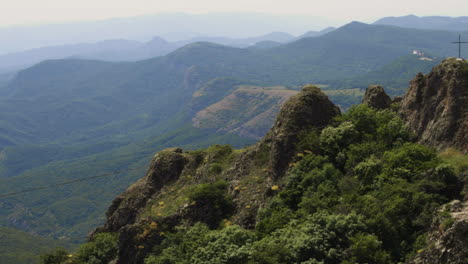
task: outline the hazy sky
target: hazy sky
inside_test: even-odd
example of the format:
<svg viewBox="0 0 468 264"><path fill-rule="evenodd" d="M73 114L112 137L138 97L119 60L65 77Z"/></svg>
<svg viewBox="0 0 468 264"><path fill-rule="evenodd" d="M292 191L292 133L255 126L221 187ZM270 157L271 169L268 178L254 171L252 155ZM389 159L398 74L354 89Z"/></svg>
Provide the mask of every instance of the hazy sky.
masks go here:
<svg viewBox="0 0 468 264"><path fill-rule="evenodd" d="M27 25L39 23L106 19L113 17L121 17L168 12L201 13L212 12L256 12L280 14L307 14L329 18L339 23L354 20L369 22L384 16L398 16L410 14L414 14L422 16L431 15L464 16L468 14L468 1L464 0L344 0L215 0L0 0L0 26L19 25Z"/></svg>

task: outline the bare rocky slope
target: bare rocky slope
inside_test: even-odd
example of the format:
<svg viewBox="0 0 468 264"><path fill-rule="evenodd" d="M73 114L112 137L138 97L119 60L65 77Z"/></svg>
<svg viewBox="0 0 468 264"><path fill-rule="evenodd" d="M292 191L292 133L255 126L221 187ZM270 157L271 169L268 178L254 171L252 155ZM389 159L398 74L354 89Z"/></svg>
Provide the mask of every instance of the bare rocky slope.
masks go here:
<svg viewBox="0 0 468 264"><path fill-rule="evenodd" d="M456 148L466 153L468 150L468 61L454 58L447 58L427 75L419 74L411 81L410 86L401 103L400 113L407 122L408 125L416 134L420 143L435 147L440 150L450 147Z"/></svg>

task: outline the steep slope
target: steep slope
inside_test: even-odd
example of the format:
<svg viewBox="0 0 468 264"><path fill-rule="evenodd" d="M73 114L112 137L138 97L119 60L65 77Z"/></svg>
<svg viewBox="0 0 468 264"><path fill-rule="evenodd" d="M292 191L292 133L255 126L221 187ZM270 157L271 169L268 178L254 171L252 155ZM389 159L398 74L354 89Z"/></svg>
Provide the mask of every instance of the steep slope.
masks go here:
<svg viewBox="0 0 468 264"><path fill-rule="evenodd" d="M442 149L450 147L454 147L459 149L464 152L468 151L468 61L454 58L448 58L426 75L420 74L416 76L411 83L409 88L402 101L400 112L403 118L407 120L409 126L416 134L421 143Z"/></svg>

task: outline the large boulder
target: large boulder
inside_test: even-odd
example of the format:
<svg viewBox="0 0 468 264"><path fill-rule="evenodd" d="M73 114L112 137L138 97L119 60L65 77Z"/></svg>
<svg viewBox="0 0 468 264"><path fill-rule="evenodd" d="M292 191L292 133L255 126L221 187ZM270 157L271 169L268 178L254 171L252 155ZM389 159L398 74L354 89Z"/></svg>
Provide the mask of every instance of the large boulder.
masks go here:
<svg viewBox="0 0 468 264"><path fill-rule="evenodd" d="M370 85L366 90L364 97L362 101L362 104L366 104L371 107L377 109L384 109L389 108L392 102L392 100L385 92L383 87L379 85Z"/></svg>

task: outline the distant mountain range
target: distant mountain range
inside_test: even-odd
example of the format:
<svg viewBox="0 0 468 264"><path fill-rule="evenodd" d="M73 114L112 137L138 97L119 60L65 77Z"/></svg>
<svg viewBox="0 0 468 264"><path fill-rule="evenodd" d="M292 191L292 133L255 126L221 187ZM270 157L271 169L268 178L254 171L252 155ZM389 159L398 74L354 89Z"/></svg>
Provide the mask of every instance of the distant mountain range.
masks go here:
<svg viewBox="0 0 468 264"><path fill-rule="evenodd" d="M92 21L56 24L50 24L30 26L22 26L0 27L0 54L23 51L40 47L97 42L109 39L125 39L146 42L156 35L173 42L204 36L217 36L228 37L237 39L263 35L273 31L288 32L297 35L312 29L316 30L331 26L341 25L343 23L324 18L307 15L283 15L248 12L235 12L233 13L217 13L199 14L167 13L132 17L116 18L99 21Z"/></svg>
<svg viewBox="0 0 468 264"><path fill-rule="evenodd" d="M307 37L316 37L329 32L334 28L328 28L322 31L311 31L299 37L296 37L284 32L274 32L261 36L238 39L222 37L198 37L176 42L169 42L160 37L155 37L148 42L142 43L142 42L127 40L107 40L94 43L87 43L45 47L11 54L0 55L0 73L4 73L16 71L28 67L45 60L74 58L109 61L136 61L166 55L175 50L191 43L200 42L208 42L235 47L269 48Z"/></svg>
<svg viewBox="0 0 468 264"><path fill-rule="evenodd" d="M409 16L393 17L387 17L380 19L373 24L378 25L390 25L409 28L441 30L464 32L468 31L468 16L457 17L435 16L430 16L420 17L413 15L407 15Z"/></svg>

